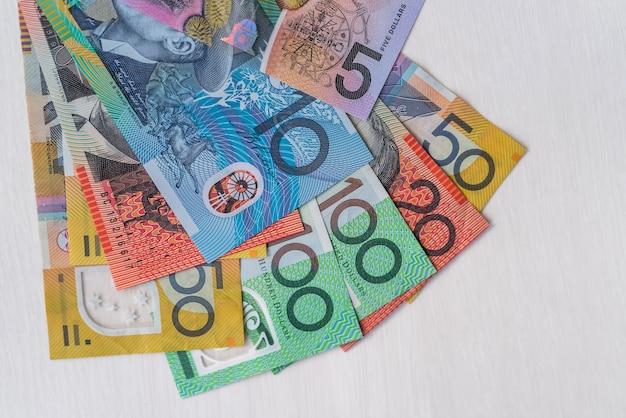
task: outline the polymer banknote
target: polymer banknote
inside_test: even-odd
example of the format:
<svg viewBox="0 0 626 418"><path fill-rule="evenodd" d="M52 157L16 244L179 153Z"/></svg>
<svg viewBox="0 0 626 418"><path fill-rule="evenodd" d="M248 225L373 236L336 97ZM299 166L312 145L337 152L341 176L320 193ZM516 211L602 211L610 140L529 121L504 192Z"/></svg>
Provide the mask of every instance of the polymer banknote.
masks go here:
<svg viewBox="0 0 626 418"><path fill-rule="evenodd" d="M45 269L70 267L64 175L63 144L63 136L55 109L50 97L46 83L42 76L28 36L22 35L22 47L26 80L26 96L30 135L30 144L34 175L40 245L43 265Z"/></svg>
<svg viewBox="0 0 626 418"><path fill-rule="evenodd" d="M369 147L375 158L370 165L388 191L393 201L435 268L439 271L488 228L488 222L471 204L402 124L382 102L378 101L367 121L363 121L353 118L354 123ZM366 335L404 302L415 296L426 282L422 282L369 315L361 321L362 331ZM347 351L354 343L342 347Z"/></svg>
<svg viewBox="0 0 626 418"><path fill-rule="evenodd" d="M254 42L254 37L258 35L256 23L252 20L246 20L244 14L233 20L239 20L232 26L227 24L230 15L244 12L242 7L238 12L238 6L245 3L238 0L226 0L222 1L206 0L165 0L158 2L142 0L118 0L119 2L171 27L176 30L209 45L217 38L234 46L246 49L249 44ZM264 12L273 24L277 21L282 9L296 9L305 4L308 0L256 0L257 7L262 7ZM215 36L219 33L219 37Z"/></svg>
<svg viewBox="0 0 626 418"><path fill-rule="evenodd" d="M337 257L358 318L362 320L386 304L404 293L435 273L435 269L422 248L370 166L366 165L350 176L316 198Z"/></svg>
<svg viewBox="0 0 626 418"><path fill-rule="evenodd" d="M105 10L107 1L97 0L88 6L68 4L60 0L40 0L40 5L123 135L169 205L206 260L213 260L281 218L369 161L371 156L345 114L292 88L269 78L258 71L260 46L266 41L272 25L255 2L240 2L228 21L247 15L255 21L259 35L252 47L253 56L244 51L234 52L229 43L223 56L223 42L185 44L187 55L172 62L168 42L151 42L153 35L169 39L172 29L116 0L112 3L117 13L99 21L95 15ZM145 37L116 39L125 30L141 31ZM213 71L211 66L228 64L228 72ZM131 45L130 39L141 41Z"/></svg>
<svg viewBox="0 0 626 418"><path fill-rule="evenodd" d="M248 259L241 260L244 320L246 336L246 343L244 347L225 350L198 350L167 353L167 359L181 397L187 397L283 366L361 337L358 321L355 313L319 209L314 200L299 208L305 227L305 232L272 243L268 249L268 257L256 260Z"/></svg>
<svg viewBox="0 0 626 418"><path fill-rule="evenodd" d="M360 1L344 0L312 0L296 10L285 10L281 13L268 44L261 69L269 75L339 108L354 116L364 119L369 115L391 69L423 5L423 0L407 2L400 0L379 1L373 0Z"/></svg>
<svg viewBox="0 0 626 418"><path fill-rule="evenodd" d="M76 233L75 249L83 248L74 264L103 264L92 258L98 255L101 245L118 288L123 288L204 263L205 261L143 168L132 159L133 154L98 99L90 85L77 68L71 57L43 14L34 7L23 4L27 16L31 16L30 22L40 59L44 62L45 72L60 115L72 161L82 174L82 190L74 176L68 176L69 183L72 187L69 199L75 204L71 208L69 221L74 227L69 234ZM228 257L259 256L265 250L259 247L266 242L303 229L297 213L293 213L228 253ZM142 179L134 183L131 191L122 186L129 177ZM91 183L84 183L86 169L92 172ZM89 206L84 199L83 190L90 191ZM118 193L110 188L111 183L122 185ZM98 228L90 221L92 217L98 221ZM93 191L98 191L97 201ZM101 222L106 216L108 223ZM92 210L85 214L84 209Z"/></svg>
<svg viewBox="0 0 626 418"><path fill-rule="evenodd" d="M239 259L217 261L209 265L202 265L127 289L116 291L108 266L92 266L44 269L44 285L50 352L51 359L56 359L156 352L205 347L223 348L244 345L242 321Z"/></svg>
<svg viewBox="0 0 626 418"><path fill-rule="evenodd" d="M23 47L31 144L38 211L50 353L53 359L151 352L208 347L230 347L244 344L239 260L226 260L169 275L156 281L121 291L115 290L109 269L105 266L72 267L70 263L65 206L63 140L56 112L32 49Z"/></svg>
<svg viewBox="0 0 626 418"><path fill-rule="evenodd" d="M407 57L400 55L386 81L380 97L405 126L474 206L480 211L517 164L526 151L524 147L480 114L468 104L440 83Z"/></svg>
<svg viewBox="0 0 626 418"><path fill-rule="evenodd" d="M68 233L69 245L77 250L69 252L72 266L97 265L105 265L107 262L100 235L110 244L110 236L109 231L113 232L115 226L97 229L94 218L101 224L102 216L113 211L119 214L130 212L131 207L126 204L133 201L113 200L118 204L105 206L95 203L93 192L93 186L99 186L95 183L89 183L89 179L83 174L84 189L78 176L74 173L68 176L68 170L66 165L66 178ZM266 243L251 246L259 242L265 242L303 229L298 214L294 212L278 222L224 255L220 258L249 258L264 257L266 253ZM154 229L148 228L142 229L135 229L134 233L140 235L139 242L133 255L139 259L139 253L143 250L150 249L150 238L141 237L141 235L154 235ZM93 198L88 206L84 191L86 189ZM150 211L149 206L142 203L141 213ZM173 252L165 251L163 257L177 256ZM78 171L85 173L85 167L78 167ZM171 214L164 203L162 209ZM114 254L113 249L108 245L108 252ZM154 184L149 180L147 189ZM174 220L176 224L175 215L171 215ZM155 253L153 248L149 253ZM127 232L129 228L124 227ZM187 236L183 239L189 240ZM196 249L193 245L192 251ZM144 277L143 281L149 279ZM159 240L165 238L161 236Z"/></svg>

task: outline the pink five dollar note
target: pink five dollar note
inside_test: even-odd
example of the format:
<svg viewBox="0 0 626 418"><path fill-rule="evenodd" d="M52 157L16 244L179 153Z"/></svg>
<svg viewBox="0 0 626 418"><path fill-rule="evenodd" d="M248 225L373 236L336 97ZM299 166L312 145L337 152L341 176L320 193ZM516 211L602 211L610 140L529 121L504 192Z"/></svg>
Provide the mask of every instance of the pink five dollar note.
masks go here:
<svg viewBox="0 0 626 418"><path fill-rule="evenodd" d="M383 2L376 0L355 1L351 0L310 0L300 8L293 10L283 10L273 32L264 56L261 71L361 119L366 119L371 111L390 71L423 5L423 0L390 0Z"/></svg>

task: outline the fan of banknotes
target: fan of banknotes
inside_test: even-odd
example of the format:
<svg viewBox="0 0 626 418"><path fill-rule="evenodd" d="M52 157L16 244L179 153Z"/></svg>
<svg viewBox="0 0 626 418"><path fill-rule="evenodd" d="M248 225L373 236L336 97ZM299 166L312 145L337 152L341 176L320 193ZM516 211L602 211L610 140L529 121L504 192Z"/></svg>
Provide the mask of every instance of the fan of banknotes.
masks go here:
<svg viewBox="0 0 626 418"><path fill-rule="evenodd" d="M19 0L20 18L43 272L51 359L164 352L180 395L187 397L263 372L278 372L296 361L335 347L348 350L404 302L412 302L424 284L485 230L489 222L479 213L525 152L524 148L400 52L424 1L274 0Z"/></svg>

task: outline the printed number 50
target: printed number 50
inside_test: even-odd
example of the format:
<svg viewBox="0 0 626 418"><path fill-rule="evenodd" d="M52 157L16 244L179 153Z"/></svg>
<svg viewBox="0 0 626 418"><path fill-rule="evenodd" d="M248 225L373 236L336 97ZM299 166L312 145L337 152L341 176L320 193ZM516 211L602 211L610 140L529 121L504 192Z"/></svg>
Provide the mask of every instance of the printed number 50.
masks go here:
<svg viewBox="0 0 626 418"><path fill-rule="evenodd" d="M370 70L363 64L354 62L356 57L360 52L375 60L380 61L383 55L357 42L353 46L342 66L342 68L349 71L354 70L360 72L363 78L362 84L358 89L353 91L346 88L344 84L345 77L337 74L335 82L337 91L343 96L349 99L354 100L359 99L365 95L369 89L372 79Z"/></svg>

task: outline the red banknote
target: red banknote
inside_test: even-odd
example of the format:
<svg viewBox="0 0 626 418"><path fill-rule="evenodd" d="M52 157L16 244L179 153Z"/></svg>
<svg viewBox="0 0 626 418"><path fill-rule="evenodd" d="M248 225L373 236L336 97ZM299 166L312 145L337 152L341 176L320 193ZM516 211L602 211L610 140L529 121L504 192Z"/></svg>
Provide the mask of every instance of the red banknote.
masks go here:
<svg viewBox="0 0 626 418"><path fill-rule="evenodd" d="M122 289L205 263L204 259L142 166L138 166L105 174L102 170L96 174L86 167L79 167L76 172L80 180L117 289ZM246 250L291 234L303 231L303 226L298 213L295 211L225 255Z"/></svg>

